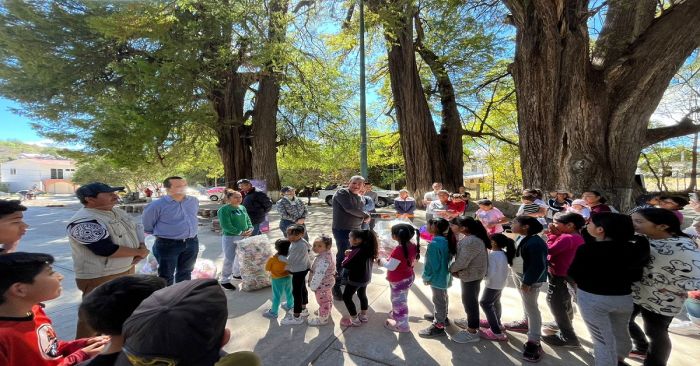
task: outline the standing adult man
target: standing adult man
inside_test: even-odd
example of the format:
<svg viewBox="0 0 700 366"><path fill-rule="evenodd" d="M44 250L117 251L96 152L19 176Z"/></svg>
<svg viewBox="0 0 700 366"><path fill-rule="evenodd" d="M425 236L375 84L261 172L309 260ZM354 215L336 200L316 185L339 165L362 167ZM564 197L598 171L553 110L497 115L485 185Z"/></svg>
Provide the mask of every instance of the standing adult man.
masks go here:
<svg viewBox="0 0 700 366"><path fill-rule="evenodd" d="M426 208L426 222L433 218L434 214L429 204L433 201L438 200L438 194L442 189L443 185L439 182L434 182L432 185L433 191L425 193L424 197L423 202Z"/></svg>
<svg viewBox="0 0 700 366"><path fill-rule="evenodd" d="M149 252L144 243L144 232L142 226L134 221L128 214L119 208L115 208L118 198L116 191L122 191L124 187L112 187L104 183L94 182L80 187L76 192L76 196L84 206L73 215L67 226L68 238L70 243L77 286L82 292L83 297L100 285L112 279L134 273L134 264L147 256ZM90 337L94 333L79 313L76 334L76 338Z"/></svg>
<svg viewBox="0 0 700 366"><path fill-rule="evenodd" d="M364 182L364 178L360 176L354 176L349 179L348 187L339 189L334 195L332 201L333 216L332 229L333 234L337 246L336 263L336 282L332 290L334 299L339 301L342 300L341 282L342 278L342 262L345 255L345 251L350 247L349 238L350 231L361 229L362 223L368 223L370 219L369 214L364 211L364 203L360 193L363 187Z"/></svg>
<svg viewBox="0 0 700 366"><path fill-rule="evenodd" d="M149 204L144 210L142 219L145 232L157 236L153 249L153 253L158 263L158 276L166 280L168 286L174 283L191 279L191 274L196 260L199 247L198 236L198 212L199 202L197 198L186 195L187 181L179 176L173 176L165 179L163 185L166 189L167 195Z"/></svg>
<svg viewBox="0 0 700 366"><path fill-rule="evenodd" d="M260 226L264 221L267 214L271 209L273 204L268 196L263 192L257 190L248 179L242 179L237 182L237 184L243 196L243 200L242 204L246 209L253 225L253 231L252 235L258 235L261 233Z"/></svg>

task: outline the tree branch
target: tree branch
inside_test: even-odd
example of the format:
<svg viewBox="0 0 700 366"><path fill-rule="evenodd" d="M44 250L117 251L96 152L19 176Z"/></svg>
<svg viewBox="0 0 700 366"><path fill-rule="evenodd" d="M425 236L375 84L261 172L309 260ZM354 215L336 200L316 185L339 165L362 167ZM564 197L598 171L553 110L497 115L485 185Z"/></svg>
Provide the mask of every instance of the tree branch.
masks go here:
<svg viewBox="0 0 700 366"><path fill-rule="evenodd" d="M654 19L656 7L656 0L638 0L634 1L622 0L610 0L608 3L608 8L604 24L595 46L593 54L593 62L596 67L604 68L617 60L637 38L651 23Z"/></svg>
<svg viewBox="0 0 700 366"><path fill-rule="evenodd" d="M700 22L700 1L685 1L673 6L669 10L653 21L649 27L631 44L623 55L605 70L605 82L612 87L609 89L613 105L620 105L623 111L640 105L655 106L662 95L656 91L665 89L681 65L700 44L700 27L694 26Z"/></svg>
<svg viewBox="0 0 700 366"><path fill-rule="evenodd" d="M647 147L654 144L671 138L678 137L700 132L700 124L695 124L691 116L696 113L700 113L700 108L695 108L685 116L678 124L671 126L647 129L643 147Z"/></svg>

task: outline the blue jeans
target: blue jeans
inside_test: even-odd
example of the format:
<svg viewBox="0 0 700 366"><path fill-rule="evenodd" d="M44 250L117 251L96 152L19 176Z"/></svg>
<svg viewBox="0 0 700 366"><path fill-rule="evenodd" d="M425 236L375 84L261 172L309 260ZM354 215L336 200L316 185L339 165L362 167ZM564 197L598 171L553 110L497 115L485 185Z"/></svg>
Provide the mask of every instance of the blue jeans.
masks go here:
<svg viewBox="0 0 700 366"><path fill-rule="evenodd" d="M350 247L349 236L351 230L339 229L331 229L336 243L337 250L336 259L336 286L340 286L342 278L343 269L342 265L342 261L344 260L345 251Z"/></svg>
<svg viewBox="0 0 700 366"><path fill-rule="evenodd" d="M241 236L227 236L223 235L222 238L222 246L224 257L220 282L223 283L229 283L232 276L240 276L240 273L234 273L233 269L236 258L236 252L237 242L244 238Z"/></svg>
<svg viewBox="0 0 700 366"><path fill-rule="evenodd" d="M168 286L176 282L180 282L191 279L191 275L197 256L199 248L198 238L196 237L183 240L179 240L162 238L157 238L153 248L153 253L158 263L158 276L166 280Z"/></svg>
<svg viewBox="0 0 700 366"><path fill-rule="evenodd" d="M260 235L261 233L260 229L261 223L257 224L253 224L253 230L251 236Z"/></svg>

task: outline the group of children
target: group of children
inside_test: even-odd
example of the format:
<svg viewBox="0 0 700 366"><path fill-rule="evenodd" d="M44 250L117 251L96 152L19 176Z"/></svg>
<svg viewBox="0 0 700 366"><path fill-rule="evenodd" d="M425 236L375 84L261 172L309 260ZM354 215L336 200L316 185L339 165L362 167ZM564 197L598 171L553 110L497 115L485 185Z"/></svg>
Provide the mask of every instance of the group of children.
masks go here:
<svg viewBox="0 0 700 366"><path fill-rule="evenodd" d="M454 342L467 343L481 340L507 341L506 330L527 333L522 356L525 361L538 362L544 355L541 341L555 347L580 348L581 344L572 323L576 301L593 341L597 365L623 365L626 357L646 358L645 365L666 365L671 347L667 330L673 316L680 312L686 291L697 290L700 279L700 253L695 243L682 232L675 213L661 208L643 208L631 216L610 212L595 212L587 221L580 213L564 210L554 215L550 224L544 225L539 218L523 214L510 221L515 240L503 233L488 233L492 227L470 217L459 216L449 221L443 218L431 218L426 227L433 237L426 249L422 278L432 291L433 313L424 316L432 325L419 331L419 336L430 338L448 335L444 329L452 323L448 315L448 292L453 280L459 280L466 317L452 322L461 329L450 337ZM420 259L419 236L411 224L396 224L390 230L397 245L388 258L378 258L378 240L370 230L355 230L350 233L350 245L342 264L344 285L343 298L348 314L340 320L342 326L359 326L368 321L366 288L370 281L374 262L386 269L391 291L392 309L384 327L397 332L409 332L407 295L415 279L414 265ZM276 241L277 254L268 261L268 268L273 276L273 307L264 314L275 319L282 295L286 295L287 303L281 306L295 309L282 320L281 324L302 324L308 315L305 277L310 270L308 283L319 304L318 316L307 320L310 325L327 325L333 301L330 291L335 282L331 238L324 236L316 239L312 248L303 239L303 227L291 226L287 238ZM521 295L523 318L503 324L500 297L510 277ZM538 304L539 293L546 288L546 300L555 321L543 324ZM644 332L634 321L641 314L645 324ZM361 302L359 312L353 300L355 293ZM310 258L311 249L317 254L313 264ZM486 319L480 319L479 308L483 311Z"/></svg>

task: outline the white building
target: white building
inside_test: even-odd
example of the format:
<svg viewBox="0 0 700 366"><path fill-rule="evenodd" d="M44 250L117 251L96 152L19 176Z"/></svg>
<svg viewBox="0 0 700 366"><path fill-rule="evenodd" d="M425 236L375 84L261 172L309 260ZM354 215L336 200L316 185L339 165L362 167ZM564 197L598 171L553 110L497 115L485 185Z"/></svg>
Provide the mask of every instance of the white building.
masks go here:
<svg viewBox="0 0 700 366"><path fill-rule="evenodd" d="M17 159L0 164L0 174L1 182L7 184L10 192L16 192L20 190L27 190L35 188L48 193L74 193L78 186L70 180L75 171L75 162L71 160L44 155L36 154L23 154Z"/></svg>

